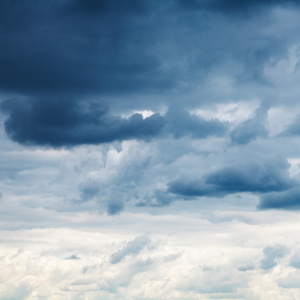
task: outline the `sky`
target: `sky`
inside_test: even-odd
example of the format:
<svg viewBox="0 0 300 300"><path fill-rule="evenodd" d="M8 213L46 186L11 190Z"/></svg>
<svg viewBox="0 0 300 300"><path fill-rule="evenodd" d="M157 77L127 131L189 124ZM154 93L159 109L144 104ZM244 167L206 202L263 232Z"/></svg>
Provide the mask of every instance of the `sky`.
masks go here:
<svg viewBox="0 0 300 300"><path fill-rule="evenodd" d="M300 101L300 1L249 0L1 0L0 6L0 300L35 300L40 299L69 300L123 299L130 300L207 300L211 299L286 300L300 299Z"/></svg>

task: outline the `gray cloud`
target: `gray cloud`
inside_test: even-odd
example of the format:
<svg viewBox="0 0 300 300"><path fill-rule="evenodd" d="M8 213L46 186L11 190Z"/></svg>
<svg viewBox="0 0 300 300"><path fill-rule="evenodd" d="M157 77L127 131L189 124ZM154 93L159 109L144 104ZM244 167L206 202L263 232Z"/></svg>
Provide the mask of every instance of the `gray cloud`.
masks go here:
<svg viewBox="0 0 300 300"><path fill-rule="evenodd" d="M282 245L276 245L272 246L268 246L263 249L264 257L261 261L261 268L265 270L268 270L276 266L277 266L278 262L277 260L285 255L287 251L286 247Z"/></svg>
<svg viewBox="0 0 300 300"><path fill-rule="evenodd" d="M289 209L293 210L296 209L300 209L300 190L297 186L292 189L287 191L269 193L260 197L260 203L258 204L258 208L263 209Z"/></svg>
<svg viewBox="0 0 300 300"><path fill-rule="evenodd" d="M173 134L175 138L179 138L185 136L190 136L194 138L204 138L208 136L215 135L223 135L226 131L226 124L221 122L217 120L205 120L197 116L191 114L186 111L185 112L185 108L178 106L172 106L166 115L168 122L168 126L167 130Z"/></svg>
<svg viewBox="0 0 300 300"><path fill-rule="evenodd" d="M291 266L297 269L300 269L300 252L298 251L291 257L290 262L290 266Z"/></svg>
<svg viewBox="0 0 300 300"><path fill-rule="evenodd" d="M67 146L71 146L81 144L95 144L127 139L140 138L149 138L160 133L166 122L164 118L158 114L156 114L144 119L141 114L135 114L127 119L110 115L105 107L99 104L87 103L81 103L70 100L58 100L54 99L48 100L24 100L16 99L2 102L1 105L2 110L8 113L9 117L5 123L5 129L8 134L14 141L28 145L50 145L54 147Z"/></svg>
<svg viewBox="0 0 300 300"><path fill-rule="evenodd" d="M289 46L296 43L299 37L290 34L290 27L283 28L280 36L267 29L276 25L278 20L272 15L262 18L259 14L250 19L234 20L220 16L219 11L238 11L249 8L275 7L280 1L245 2L229 1L225 4L221 1L175 1L155 2L130 0L125 2L115 1L38 1L34 0L13 2L6 0L1 2L0 59L0 92L30 98L26 101L6 100L5 109L9 115L6 124L6 131L13 140L28 145L40 145L63 146L109 142L116 140L157 136L164 124L164 119L156 114L144 120L137 114L126 120L114 113L115 107L149 109L164 105L168 110L169 128L175 138L186 136L202 138L212 135L222 135L226 130L225 125L216 120L206 121L185 113L186 108L218 102L227 101L222 95L207 98L189 97L212 76L219 72L233 77L234 86L238 89L238 83L246 83L257 87L266 86L263 70L264 66L286 55ZM242 125L230 134L234 143L244 144L258 136L265 136L265 131L256 118ZM92 97L98 99L97 115L102 119L95 121L96 112L81 112L81 103ZM175 94L183 112L174 105ZM199 6L203 9L198 10L181 9ZM59 116L50 122L54 111ZM76 128L76 135L69 127Z"/></svg>
<svg viewBox="0 0 300 300"><path fill-rule="evenodd" d="M108 203L108 206L107 211L109 215L115 215L121 212L124 208L124 204L122 200L118 199L119 200L113 200Z"/></svg>
<svg viewBox="0 0 300 300"><path fill-rule="evenodd" d="M259 158L253 157L248 157L247 160L237 157L237 161L232 161L231 165L229 165L219 168L215 171L210 171L198 178L181 178L169 183L169 191L173 193L188 196L214 196L221 197L231 193L245 192L264 193L275 191L283 191L291 188L295 183L290 177L288 171L289 165L286 160L278 158L276 159L271 158L267 159L264 157Z"/></svg>
<svg viewBox="0 0 300 300"><path fill-rule="evenodd" d="M299 136L300 134L300 116L298 116L291 124L287 126L283 132L278 135L282 137L287 136Z"/></svg>
<svg viewBox="0 0 300 300"><path fill-rule="evenodd" d="M82 144L97 144L111 142L116 140L141 139L148 140L163 133L178 138L185 136L189 136L193 138L205 138L212 135L221 135L225 133L228 125L217 120L207 121L178 108L169 110L165 117L157 113L145 118L141 114L136 113L127 118L123 118L119 116L113 116L108 110L106 105L98 102L80 101L65 99L11 99L2 102L0 108L9 116L5 123L5 130L12 140L25 145L40 145L56 147L69 146L74 146Z"/></svg>
<svg viewBox="0 0 300 300"><path fill-rule="evenodd" d="M250 263L239 267L238 270L242 272L250 271L255 269L255 265L252 263Z"/></svg>
<svg viewBox="0 0 300 300"><path fill-rule="evenodd" d="M161 62L154 56L143 51L151 42L150 35L143 37L139 35L144 29L138 18L143 11L144 4L132 0L121 3L117 1L65 1L61 2L32 0L26 1L18 1L14 4L6 0L1 2L1 24L3 29L0 33L1 47L0 61L2 66L0 73L0 86L3 90L40 95L62 93L74 94L83 93L92 94L96 92L107 93L116 93L142 89L157 90L172 85L172 79L165 76L160 68Z"/></svg>
<svg viewBox="0 0 300 300"><path fill-rule="evenodd" d="M267 119L267 111L266 107L261 107L256 110L255 115L254 117L246 121L239 125L230 133L230 137L233 143L236 144L241 144L243 145L248 143L253 140L254 140L258 137L267 137L268 132L266 127L267 127L266 121Z"/></svg>

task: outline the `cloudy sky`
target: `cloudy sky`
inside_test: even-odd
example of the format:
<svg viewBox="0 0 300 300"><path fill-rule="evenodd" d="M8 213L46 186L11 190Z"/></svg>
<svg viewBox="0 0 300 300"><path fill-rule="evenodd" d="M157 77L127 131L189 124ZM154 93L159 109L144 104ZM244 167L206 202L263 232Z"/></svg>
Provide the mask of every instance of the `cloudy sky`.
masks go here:
<svg viewBox="0 0 300 300"><path fill-rule="evenodd" d="M300 1L266 0L51 0L1 0L0 5L0 249L0 299L108 300L121 299L143 300L246 299L253 300L300 299L300 87Z"/></svg>

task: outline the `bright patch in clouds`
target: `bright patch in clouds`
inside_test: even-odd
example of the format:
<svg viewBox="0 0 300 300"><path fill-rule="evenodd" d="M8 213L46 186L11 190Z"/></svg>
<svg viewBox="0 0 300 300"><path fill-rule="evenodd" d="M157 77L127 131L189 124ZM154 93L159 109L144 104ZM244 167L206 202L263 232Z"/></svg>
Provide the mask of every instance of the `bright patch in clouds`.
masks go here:
<svg viewBox="0 0 300 300"><path fill-rule="evenodd" d="M200 109L192 110L191 113L198 116L208 120L214 119L218 119L224 122L231 122L237 124L245 121L252 117L256 109L259 108L259 101L240 101L236 103L231 103L223 105L223 104L216 105L216 106L210 109Z"/></svg>

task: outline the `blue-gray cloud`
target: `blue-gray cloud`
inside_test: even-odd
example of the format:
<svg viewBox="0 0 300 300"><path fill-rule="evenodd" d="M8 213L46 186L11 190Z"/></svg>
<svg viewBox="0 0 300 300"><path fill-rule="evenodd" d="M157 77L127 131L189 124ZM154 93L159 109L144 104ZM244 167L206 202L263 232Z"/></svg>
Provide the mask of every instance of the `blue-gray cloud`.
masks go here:
<svg viewBox="0 0 300 300"><path fill-rule="evenodd" d="M239 10L246 7L257 7L278 5L280 1L182 1L153 2L132 0L122 1L94 1L90 0L60 1L41 1L33 0L12 2L5 0L0 3L0 65L0 90L28 95L62 94L83 95L138 93L159 93L171 89L184 83L185 88L199 79L199 75L230 57L245 67L240 76L256 76L263 65L270 60L285 53L286 47L291 42L280 43L277 36L256 31L256 39L252 39L255 26L242 21L237 32L235 24L231 24L231 20L223 20L217 13L210 18L204 18L206 8L216 7L230 11ZM182 10L182 5L187 7L199 2L204 11Z"/></svg>
<svg viewBox="0 0 300 300"><path fill-rule="evenodd" d="M279 136L284 137L295 136L299 136L300 134L300 116L297 116L292 122L292 123L287 126L282 133L279 134Z"/></svg>
<svg viewBox="0 0 300 300"><path fill-rule="evenodd" d="M194 138L202 138L213 135L222 135L226 132L227 128L226 123L223 123L217 120L205 120L197 116L191 114L186 111L183 107L177 106L172 106L166 115L168 122L168 126L167 130L171 132L175 138L179 138L185 136L190 136Z"/></svg>
<svg viewBox="0 0 300 300"><path fill-rule="evenodd" d="M297 269L300 269L300 257L299 253L300 255L299 251L297 252L291 257L290 262L290 266L291 266Z"/></svg>
<svg viewBox="0 0 300 300"><path fill-rule="evenodd" d="M300 209L300 191L299 187L294 187L293 189L286 191L269 193L260 197L260 203L258 204L258 208L261 209L292 209L292 210L296 209Z"/></svg>
<svg viewBox="0 0 300 300"><path fill-rule="evenodd" d="M12 140L25 145L40 145L56 147L69 146L74 146L84 144L97 144L110 142L118 140L141 139L148 140L161 134L170 135L176 138L187 136L194 138L203 138L213 135L221 135L225 133L228 125L217 120L208 121L193 115L182 109L171 109L164 117L157 113L145 118L140 113L135 113L128 118L124 118L117 116L113 116L105 105L98 102L93 102L51 98L52 99L10 99L2 102L0 107L2 111L8 114L8 118L5 122L5 130Z"/></svg>
<svg viewBox="0 0 300 300"><path fill-rule="evenodd" d="M120 199L116 200L113 200L108 203L107 209L107 213L110 215L115 215L120 213L124 208L124 202Z"/></svg>
<svg viewBox="0 0 300 300"><path fill-rule="evenodd" d="M287 250L285 246L281 245L275 245L273 246L268 246L263 249L264 257L261 261L261 268L265 270L268 270L278 265L278 259L282 257L286 254Z"/></svg>
<svg viewBox="0 0 300 300"><path fill-rule="evenodd" d="M253 263L249 263L249 264L244 265L238 268L239 271L243 272L250 271L255 269L255 267Z"/></svg>
<svg viewBox="0 0 300 300"><path fill-rule="evenodd" d="M262 157L261 159L247 157L249 158L245 159L234 161L229 165L208 173L199 178L180 178L169 183L169 191L176 194L187 196L214 196L221 197L231 193L247 192L258 193L264 193L276 191L282 191L287 190L294 186L296 182L290 178L288 171L289 165L286 160L282 159L275 160Z"/></svg>
<svg viewBox="0 0 300 300"><path fill-rule="evenodd" d="M267 130L267 126L266 122L267 118L267 111L266 107L261 107L256 110L255 115L254 117L240 124L230 133L230 137L233 143L236 144L246 144L253 140L254 140L258 137L267 137L268 132Z"/></svg>
<svg viewBox="0 0 300 300"><path fill-rule="evenodd" d="M249 8L275 7L280 1L211 1L174 1L154 2L133 0L123 1L96 1L90 0L60 1L13 1L3 0L0 5L0 92L26 97L33 99L18 103L14 100L7 100L5 106L9 116L6 122L6 131L14 140L27 145L35 144L58 146L108 142L117 140L155 136L163 126L164 121L161 116L155 115L143 120L140 115L135 115L126 120L114 116L114 106L130 107L148 109L163 104L168 108L169 127L174 137L191 136L195 138L202 138L211 135L221 135L225 130L223 124L216 120L205 121L179 111L175 106L170 95L183 95L188 90L194 90L212 71L225 68L225 72L233 74L237 82L243 82L264 84L262 68L269 62L285 55L288 47L297 41L297 36L285 35L281 38L267 30L257 30L257 25L249 19L235 21L220 16L219 11L238 11ZM255 125L256 119L245 124L231 133L233 143L244 144L258 136L265 135L263 128ZM97 108L101 120L95 121L94 113L79 113L79 101L102 96L100 103L106 97L105 102L112 111L109 115ZM258 17L261 26L269 27L275 21L270 17L262 19ZM141 98L135 95L167 95L163 100ZM195 100L187 100L184 96L180 107L195 104ZM197 100L197 105L208 104L212 99ZM54 109L58 115L57 119L50 122ZM200 6L200 10L181 9ZM76 127L76 134L70 129ZM58 130L63 119L63 126ZM72 104L67 99L72 98ZM227 66L228 61L233 62ZM60 101L54 99L65 99Z"/></svg>
<svg viewBox="0 0 300 300"><path fill-rule="evenodd" d="M0 5L0 22L2 30L0 30L0 62L1 66L0 75L0 89L5 91L39 95L63 93L73 94L117 93L135 90L160 90L167 87L172 86L172 77L167 77L160 67L161 63L159 59L144 51L152 41L151 35L141 35L144 26L139 26L139 16L144 11L142 2L138 3L132 0L122 2L118 1L83 1L79 0L58 2L54 1L38 1L34 0L13 2L4 0Z"/></svg>
<svg viewBox="0 0 300 300"><path fill-rule="evenodd" d="M81 144L96 144L110 142L116 140L132 139L136 138L141 139L146 139L159 134L166 122L164 118L158 114L156 114L144 119L141 114L135 114L127 119L110 115L106 108L98 104L88 103L79 104L79 101L53 99L49 100L32 100L18 99L16 100L9 100L2 103L1 107L3 111L8 113L9 117L5 123L5 128L7 133L14 141L28 145L50 145L55 147L76 145Z"/></svg>

